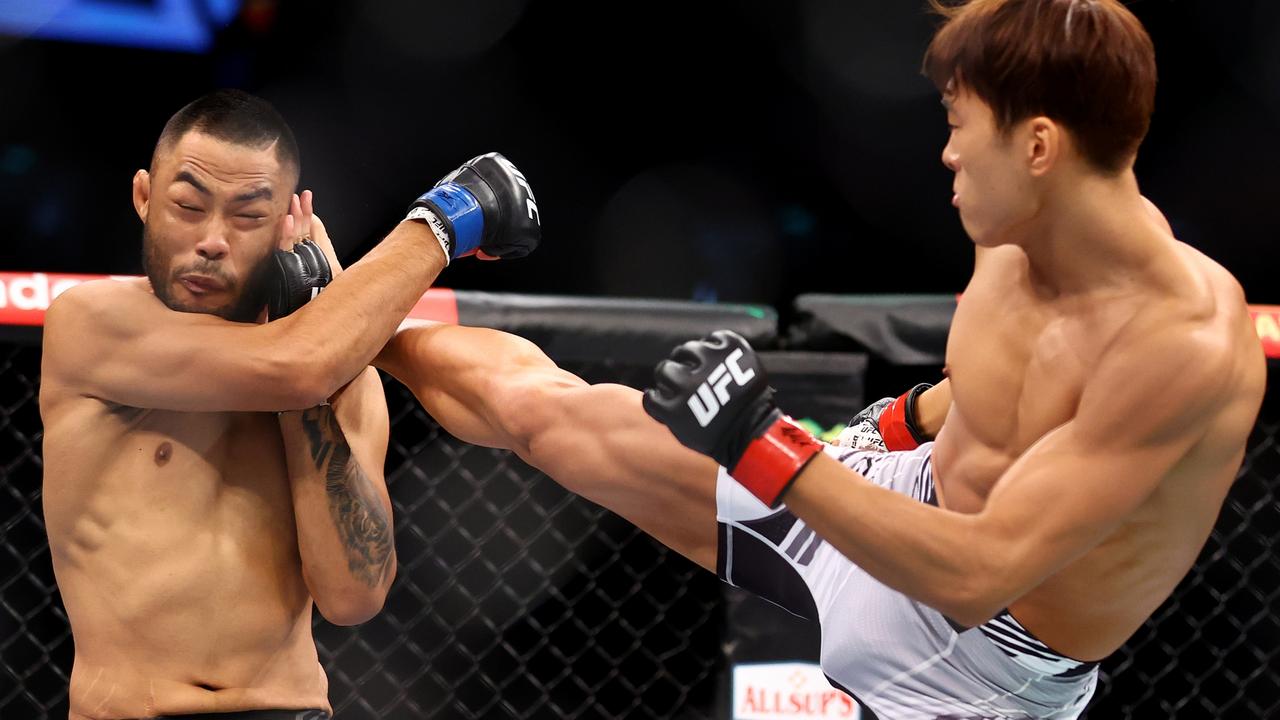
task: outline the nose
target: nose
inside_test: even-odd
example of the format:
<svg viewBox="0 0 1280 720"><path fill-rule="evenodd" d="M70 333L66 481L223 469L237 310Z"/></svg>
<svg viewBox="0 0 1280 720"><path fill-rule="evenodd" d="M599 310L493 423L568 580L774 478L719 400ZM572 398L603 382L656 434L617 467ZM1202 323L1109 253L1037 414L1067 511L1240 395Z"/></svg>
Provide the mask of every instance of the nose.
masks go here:
<svg viewBox="0 0 1280 720"><path fill-rule="evenodd" d="M941 160L945 167L955 173L958 169L958 155L952 149L950 139L941 152Z"/></svg>
<svg viewBox="0 0 1280 720"><path fill-rule="evenodd" d="M196 247L197 254L204 259L215 261L225 258L229 252L229 246L224 229L220 223L213 221L208 224L204 234Z"/></svg>

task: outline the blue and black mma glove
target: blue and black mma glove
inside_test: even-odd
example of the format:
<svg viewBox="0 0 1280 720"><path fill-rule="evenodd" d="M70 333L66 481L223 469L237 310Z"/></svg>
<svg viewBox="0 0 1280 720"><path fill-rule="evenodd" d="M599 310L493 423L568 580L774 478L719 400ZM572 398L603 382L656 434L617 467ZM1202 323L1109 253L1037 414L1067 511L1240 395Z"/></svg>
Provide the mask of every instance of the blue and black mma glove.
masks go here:
<svg viewBox="0 0 1280 720"><path fill-rule="evenodd" d="M735 333L721 329L697 341L685 342L655 368L654 387L645 391L642 406L650 416L667 426L683 445L710 457L727 469L732 477L769 507L776 507L791 483L821 449L823 444L777 409L762 363L745 339Z"/></svg>
<svg viewBox="0 0 1280 720"><path fill-rule="evenodd" d="M292 251L276 250L267 266L265 284L268 315L268 320L275 320L290 314L314 298L333 278L330 265L321 248L310 239L294 245Z"/></svg>
<svg viewBox="0 0 1280 720"><path fill-rule="evenodd" d="M507 259L526 256L536 248L540 239L540 219L534 195L524 175L509 161L498 153L489 153L472 159L445 177L413 203L406 218L427 224L440 242L448 260L469 255L480 250L491 256Z"/></svg>
<svg viewBox="0 0 1280 720"><path fill-rule="evenodd" d="M470 254L479 249L494 257L511 258L527 255L537 247L540 237L538 208L528 182L517 168L498 153L490 153L472 159L440 181L412 205L407 219L426 222L440 242L448 260ZM315 297L333 278L331 267L318 245L308 240L295 245L292 251L276 251L266 269L264 281L269 321L287 316Z"/></svg>

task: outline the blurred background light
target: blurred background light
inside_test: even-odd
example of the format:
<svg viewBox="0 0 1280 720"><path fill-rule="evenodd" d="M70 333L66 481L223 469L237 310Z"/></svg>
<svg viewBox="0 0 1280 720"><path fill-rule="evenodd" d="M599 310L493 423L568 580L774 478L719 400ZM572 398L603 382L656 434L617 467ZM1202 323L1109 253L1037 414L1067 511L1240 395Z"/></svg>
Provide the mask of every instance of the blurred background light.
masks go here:
<svg viewBox="0 0 1280 720"><path fill-rule="evenodd" d="M237 12L241 0L0 0L0 31L10 35L203 53L210 47L215 32L229 23Z"/></svg>

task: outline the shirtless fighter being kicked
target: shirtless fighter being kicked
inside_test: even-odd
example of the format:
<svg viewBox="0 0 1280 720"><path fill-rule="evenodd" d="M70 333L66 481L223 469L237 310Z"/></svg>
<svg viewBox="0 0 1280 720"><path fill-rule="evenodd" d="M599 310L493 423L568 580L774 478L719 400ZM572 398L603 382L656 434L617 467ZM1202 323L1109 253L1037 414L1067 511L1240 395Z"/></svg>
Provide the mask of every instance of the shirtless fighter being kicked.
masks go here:
<svg viewBox="0 0 1280 720"><path fill-rule="evenodd" d="M313 603L334 624L362 623L380 609L395 572L391 509L382 473L388 439L388 418L381 382L368 364L451 257L477 252L512 258L534 249L539 227L524 178L499 155L476 158L417 200L407 219L353 267L341 273L319 220L312 218L310 193L292 195L299 176L298 151L285 121L263 101L236 91L218 91L183 108L164 126L149 171L137 171L132 196L143 225L144 280L90 282L67 291L51 305L46 319L40 404L44 425L44 508L54 568L73 632L75 655L69 694L72 720L167 717L210 713L256 720L328 717L327 681L311 635ZM308 234L316 241L287 251ZM275 320L260 323L267 303Z"/></svg>
<svg viewBox="0 0 1280 720"><path fill-rule="evenodd" d="M1239 285L1222 267L1175 239L1143 203L1132 168L1153 105L1155 68L1152 44L1137 19L1116 0L979 0L953 9L930 45L925 68L942 91L952 135L943 152L963 226L979 249L975 270L956 312L948 343L949 384L916 399L919 413L941 404L945 418L935 441L894 453L822 445L775 409L762 365L743 340L726 332L683 345L660 366L643 408L672 432L644 418L640 394L615 385L589 386L550 365L534 347L491 331L438 326L403 329L377 360L407 383L432 414L463 440L511 448L564 485L612 509L719 576L822 623L822 669L881 718L1075 718L1097 685L1096 662L1120 647L1183 578L1204 543L1240 464L1264 389L1265 365ZM901 448L909 402L880 413Z"/></svg>

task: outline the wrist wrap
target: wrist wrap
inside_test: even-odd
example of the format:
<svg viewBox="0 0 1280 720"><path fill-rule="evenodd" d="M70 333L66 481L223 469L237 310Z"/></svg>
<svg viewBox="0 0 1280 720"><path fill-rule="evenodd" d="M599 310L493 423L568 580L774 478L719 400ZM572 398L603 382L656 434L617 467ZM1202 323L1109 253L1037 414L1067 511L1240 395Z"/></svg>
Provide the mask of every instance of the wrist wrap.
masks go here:
<svg viewBox="0 0 1280 720"><path fill-rule="evenodd" d="M933 386L929 383L920 383L896 399L882 412L877 425L887 450L892 451L912 450L928 440L919 430L915 422L916 403L918 396Z"/></svg>
<svg viewBox="0 0 1280 720"><path fill-rule="evenodd" d="M791 484L817 453L821 452L822 444L788 417L777 411L777 416L764 433L752 440L729 474L755 496L771 508L776 507Z"/></svg>
<svg viewBox="0 0 1280 720"><path fill-rule="evenodd" d="M424 193L414 202L406 219L421 220L428 224L444 245L446 241L442 234L447 237L446 257L451 260L468 254L478 249L483 238L484 220L482 208L473 194L456 183L445 182ZM429 211L425 216L421 210Z"/></svg>

